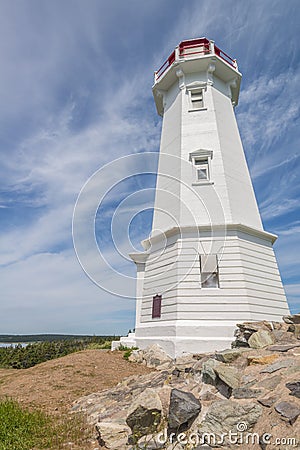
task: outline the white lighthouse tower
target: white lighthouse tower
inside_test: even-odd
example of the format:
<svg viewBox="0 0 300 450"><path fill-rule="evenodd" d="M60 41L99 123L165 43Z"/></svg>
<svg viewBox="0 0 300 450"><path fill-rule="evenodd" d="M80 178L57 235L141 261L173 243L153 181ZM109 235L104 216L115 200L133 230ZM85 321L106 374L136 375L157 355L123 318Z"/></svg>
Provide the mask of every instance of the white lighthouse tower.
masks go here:
<svg viewBox="0 0 300 450"><path fill-rule="evenodd" d="M241 74L235 61L223 52L211 41L201 38L181 42L159 70L155 74L153 93L157 111L163 118L153 222L151 236L143 242L144 252L130 255L137 267L137 296L135 336L130 337L140 349L155 343L160 344L172 358L184 352L203 352L228 348L233 339L233 333L236 323L245 321L278 320L289 311L272 245L276 239L275 235L264 231L254 193L234 113L234 107L238 102Z"/></svg>

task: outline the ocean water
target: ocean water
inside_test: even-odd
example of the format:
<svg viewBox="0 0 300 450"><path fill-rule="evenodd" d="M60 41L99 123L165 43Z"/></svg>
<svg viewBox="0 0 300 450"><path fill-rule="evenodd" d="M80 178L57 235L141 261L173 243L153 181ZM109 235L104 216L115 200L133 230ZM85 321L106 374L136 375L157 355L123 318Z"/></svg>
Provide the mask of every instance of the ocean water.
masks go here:
<svg viewBox="0 0 300 450"><path fill-rule="evenodd" d="M23 345L21 346L24 347L27 345L29 344L27 343L21 343L23 342L18 343L14 343L10 342L12 343L0 343L0 347L10 347L11 345L15 346L19 344Z"/></svg>

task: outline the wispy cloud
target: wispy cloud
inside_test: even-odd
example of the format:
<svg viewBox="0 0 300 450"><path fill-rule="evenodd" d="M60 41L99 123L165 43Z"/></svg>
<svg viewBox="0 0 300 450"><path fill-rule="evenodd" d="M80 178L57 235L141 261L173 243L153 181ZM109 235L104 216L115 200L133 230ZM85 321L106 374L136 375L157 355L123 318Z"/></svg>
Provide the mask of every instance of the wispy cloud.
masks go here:
<svg viewBox="0 0 300 450"><path fill-rule="evenodd" d="M296 95L300 79L298 70L295 8L298 2L291 0L287 6L278 1L227 2L225 12L223 1L214 0L209 4L192 0L188 8L178 0L143 2L135 0L129 3L115 0L109 5L92 0L87 5L81 1L43 2L34 0L30 6L25 2L19 2L17 11L13 2L2 2L0 6L0 57L3 62L0 74L0 116L1 180L0 205L2 224L0 237L2 270L1 274L2 296L4 300L1 328L7 332L56 331L84 332L123 331L133 326L134 304L116 300L93 285L82 272L72 249L71 224L74 203L83 184L100 167L116 158L133 153L158 150L161 122L157 116L151 95L152 73L182 39L206 35L239 60L240 67L245 73L237 115L264 219L281 232L282 238L277 245L280 264L287 274L286 281L295 277L295 271L298 224L286 218L297 209L299 158L296 121L300 112ZM125 260L121 262L108 250L107 257L113 266L127 265L124 270L127 275L134 267ZM118 196L117 190L101 219L106 225ZM278 42L283 35L288 43L278 64ZM117 235L118 246L125 253L128 242ZM143 230L142 221L133 234L135 241ZM127 166L118 173L120 179L126 176ZM108 324L94 319L103 315ZM149 204L140 202L141 209Z"/></svg>

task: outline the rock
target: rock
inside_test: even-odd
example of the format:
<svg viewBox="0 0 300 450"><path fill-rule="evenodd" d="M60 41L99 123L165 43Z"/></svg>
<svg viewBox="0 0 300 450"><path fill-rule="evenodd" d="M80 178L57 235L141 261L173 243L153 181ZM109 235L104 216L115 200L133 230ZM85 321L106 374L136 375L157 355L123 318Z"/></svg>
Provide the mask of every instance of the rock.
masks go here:
<svg viewBox="0 0 300 450"><path fill-rule="evenodd" d="M265 355L267 356L262 356L258 357L252 356L247 357L248 365L263 365L270 364L276 360L277 358L278 360L278 355Z"/></svg>
<svg viewBox="0 0 300 450"><path fill-rule="evenodd" d="M139 350L133 350L128 358L129 361L132 362L138 363L142 364L143 362L143 351Z"/></svg>
<svg viewBox="0 0 300 450"><path fill-rule="evenodd" d="M199 401L192 393L186 392L176 389L172 389L170 400L170 404L168 421L169 429L180 431L189 428L190 425L197 416L201 410L201 405Z"/></svg>
<svg viewBox="0 0 300 450"><path fill-rule="evenodd" d="M185 371L185 369L193 367L196 361L192 354L184 354L181 356L176 358L175 363L174 361L175 369L176 369L180 371Z"/></svg>
<svg viewBox="0 0 300 450"><path fill-rule="evenodd" d="M292 359L291 358L289 359L282 360L268 366L260 372L263 373L272 373L281 369L289 367L293 365L294 363Z"/></svg>
<svg viewBox="0 0 300 450"><path fill-rule="evenodd" d="M264 406L266 407L270 407L277 401L277 397L273 396L270 396L270 397L258 399L258 402Z"/></svg>
<svg viewBox="0 0 300 450"><path fill-rule="evenodd" d="M229 399L232 393L232 389L239 387L240 379L238 369L217 361L213 359L210 359L204 363L202 369L202 382L215 386L222 395Z"/></svg>
<svg viewBox="0 0 300 450"><path fill-rule="evenodd" d="M261 387L265 388L269 390L274 390L280 383L282 379L283 378L279 375L274 375L276 376L266 378L266 379L261 381L256 384L257 387Z"/></svg>
<svg viewBox="0 0 300 450"><path fill-rule="evenodd" d="M296 404L283 401L284 402L281 402L275 406L275 410L279 413L285 418L287 418L292 425L295 422L297 418L300 414L300 409Z"/></svg>
<svg viewBox="0 0 300 450"><path fill-rule="evenodd" d="M200 434L207 433L212 433L216 436L227 433L230 431L237 431L237 425L240 421L245 423L248 431L250 431L257 422L262 414L262 410L261 406L255 403L249 403L241 405L240 403L229 400L223 400L212 404L207 413L204 420L199 426L198 430ZM212 441L207 444L213 445ZM226 445L227 441L225 440L224 444Z"/></svg>
<svg viewBox="0 0 300 450"><path fill-rule="evenodd" d="M289 315L283 316L283 321L288 324L300 324L300 313L293 315Z"/></svg>
<svg viewBox="0 0 300 450"><path fill-rule="evenodd" d="M202 368L205 362L209 360L210 358L208 357L206 357L196 361L193 366L192 368L192 372L195 374L200 373L202 372Z"/></svg>
<svg viewBox="0 0 300 450"><path fill-rule="evenodd" d="M214 369L220 379L228 386L233 389L239 387L240 380L240 376L238 370L234 367L227 366L221 363L219 363Z"/></svg>
<svg viewBox="0 0 300 450"><path fill-rule="evenodd" d="M300 398L300 381L295 381L297 382L292 382L286 383L286 387L291 391L290 394L290 395L295 396L295 397Z"/></svg>
<svg viewBox="0 0 300 450"><path fill-rule="evenodd" d="M258 389L252 389L246 388L242 387L244 388L239 388L233 389L232 394L236 399L246 399L255 398L259 397L262 393L262 391Z"/></svg>
<svg viewBox="0 0 300 450"><path fill-rule="evenodd" d="M249 347L257 349L266 347L275 343L275 338L271 332L267 330L262 329L253 333L250 337L248 341Z"/></svg>
<svg viewBox="0 0 300 450"><path fill-rule="evenodd" d="M172 358L157 344L153 344L153 345L146 348L142 350L133 351L131 357L132 355L131 361L141 362L151 368L157 368L163 365L168 366L172 362Z"/></svg>
<svg viewBox="0 0 300 450"><path fill-rule="evenodd" d="M289 331L293 333L294 333L294 337L297 339L299 339L300 333L300 324L291 324L289 327Z"/></svg>
<svg viewBox="0 0 300 450"><path fill-rule="evenodd" d="M286 352L290 350L295 348L300 347L300 343L294 343L290 344L274 345L273 345L269 347L268 346L268 350L272 351L281 352Z"/></svg>
<svg viewBox="0 0 300 450"><path fill-rule="evenodd" d="M240 324L237 324L237 326L240 330L245 331L256 332L263 329L272 331L274 328L274 324L266 321L259 321L257 322L244 322Z"/></svg>
<svg viewBox="0 0 300 450"><path fill-rule="evenodd" d="M202 381L207 384L215 385L216 384L217 376L216 371L215 373L214 368L218 363L217 361L213 359L209 359L209 360L203 363L202 365L202 369L201 374L202 372Z"/></svg>
<svg viewBox="0 0 300 450"><path fill-rule="evenodd" d="M131 431L129 427L127 426L125 422L122 424L114 422L101 422L96 424L96 428L99 434L98 440L100 444L104 446L109 449L118 450L123 450L126 448L126 444Z"/></svg>
<svg viewBox="0 0 300 450"><path fill-rule="evenodd" d="M244 350L238 349L227 349L220 352L216 352L215 356L218 361L225 363L231 363L241 356L242 356L245 350L247 351L245 348Z"/></svg>
<svg viewBox="0 0 300 450"><path fill-rule="evenodd" d="M138 439L142 436L150 433L155 431L161 419L162 405L159 397L155 390L150 388L147 388L134 400L128 411L126 421L127 425L131 428L133 436Z"/></svg>

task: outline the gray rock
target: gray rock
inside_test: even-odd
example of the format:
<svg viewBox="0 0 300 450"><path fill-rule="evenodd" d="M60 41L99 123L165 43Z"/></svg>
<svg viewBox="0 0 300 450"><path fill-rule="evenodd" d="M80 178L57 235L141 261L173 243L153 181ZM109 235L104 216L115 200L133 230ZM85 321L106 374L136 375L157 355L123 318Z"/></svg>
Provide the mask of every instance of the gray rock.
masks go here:
<svg viewBox="0 0 300 450"><path fill-rule="evenodd" d="M281 369L289 367L293 365L294 363L292 359L290 358L291 359L287 359L279 361L278 361L270 365L269 365L260 372L262 373L272 373Z"/></svg>
<svg viewBox="0 0 300 450"><path fill-rule="evenodd" d="M201 405L199 401L192 393L186 392L176 389L172 389L171 393L170 402L168 422L169 428L173 430L178 430L187 429L193 421L197 416L201 410Z"/></svg>
<svg viewBox="0 0 300 450"><path fill-rule="evenodd" d="M202 381L207 384L215 385L216 384L217 376L215 371L214 370L214 369L218 363L217 361L213 359L209 359L209 360L203 363L202 366Z"/></svg>
<svg viewBox="0 0 300 450"><path fill-rule="evenodd" d="M96 424L96 428L99 434L98 439L99 443L103 444L108 449L119 450L123 450L126 446L127 441L131 431L124 421L124 423L120 423L113 421L111 422L101 422Z"/></svg>
<svg viewBox="0 0 300 450"><path fill-rule="evenodd" d="M275 338L273 334L269 331L267 330L261 329L251 335L248 341L248 343L250 347L255 349L262 348L266 347L275 343Z"/></svg>
<svg viewBox="0 0 300 450"><path fill-rule="evenodd" d="M151 410L147 409L142 406L138 406L136 410L127 417L126 422L131 429L132 433L134 437L134 440L152 431L154 432L159 424L161 419L161 412L155 409Z"/></svg>
<svg viewBox="0 0 300 450"><path fill-rule="evenodd" d="M262 391L258 389L252 389L246 388L242 387L244 388L239 388L233 389L232 394L233 395L235 399L246 399L255 398L259 397L262 393Z"/></svg>
<svg viewBox="0 0 300 450"><path fill-rule="evenodd" d="M277 397L271 396L270 397L258 399L258 402L264 406L266 407L270 407L277 401Z"/></svg>
<svg viewBox="0 0 300 450"><path fill-rule="evenodd" d="M227 349L220 352L216 352L215 356L218 361L225 363L231 363L241 356L246 349L244 351L240 349Z"/></svg>
<svg viewBox="0 0 300 450"><path fill-rule="evenodd" d="M268 346L268 350L278 352L286 352L294 348L300 347L300 343L291 343L291 344L273 345L269 347Z"/></svg>
<svg viewBox="0 0 300 450"><path fill-rule="evenodd" d="M274 390L280 383L282 379L283 378L279 375L274 375L276 376L269 377L264 380L261 381L256 384L257 387L261 387L265 388L269 390Z"/></svg>
<svg viewBox="0 0 300 450"><path fill-rule="evenodd" d="M255 332L263 329L266 330L271 330L275 327L270 322L264 321L260 321L256 322L244 322L240 324L237 324L237 326L240 330L245 331Z"/></svg>
<svg viewBox="0 0 300 450"><path fill-rule="evenodd" d="M288 331L293 333L295 338L298 339L299 339L300 335L300 324L291 324Z"/></svg>
<svg viewBox="0 0 300 450"><path fill-rule="evenodd" d="M300 381L295 381L297 382L292 382L286 383L286 387L291 391L290 394L291 395L297 397L295 398L300 398Z"/></svg>
<svg viewBox="0 0 300 450"><path fill-rule="evenodd" d="M285 418L287 418L292 425L295 422L297 418L300 414L300 409L296 404L283 401L284 402L281 402L275 406L275 410Z"/></svg>
<svg viewBox="0 0 300 450"><path fill-rule="evenodd" d="M184 354L181 356L176 358L174 365L175 365L175 369L179 370L180 371L185 371L185 369L190 368L192 368L196 361L196 360L193 356L193 354Z"/></svg>
<svg viewBox="0 0 300 450"><path fill-rule="evenodd" d="M238 388L240 381L240 376L237 368L230 366L220 362L213 359L210 359L204 363L202 369L202 381L207 384L210 384L216 387L221 394L228 399L231 396L233 388Z"/></svg>
<svg viewBox="0 0 300 450"><path fill-rule="evenodd" d="M146 349L134 350L129 357L129 361L144 364L151 368L159 368L161 369L165 367L167 368L172 362L172 358L157 344L152 344L154 345L144 348Z"/></svg>
<svg viewBox="0 0 300 450"><path fill-rule="evenodd" d="M152 388L148 388L135 399L132 404L128 411L126 421L127 425L131 428L133 434L137 439L144 435L148 434L155 431L161 419L162 405L159 397L157 393Z"/></svg>
<svg viewBox="0 0 300 450"><path fill-rule="evenodd" d="M233 389L239 387L240 380L240 376L239 372L237 368L225 365L221 363L217 364L214 369L220 379L228 386Z"/></svg>
<svg viewBox="0 0 300 450"><path fill-rule="evenodd" d="M300 313L293 315L289 315L283 316L283 321L288 324L300 324Z"/></svg>
<svg viewBox="0 0 300 450"><path fill-rule="evenodd" d="M206 433L212 433L216 436L227 433L231 430L236 431L237 424L242 421L247 425L247 431L250 431L259 419L262 413L262 407L255 403L240 404L240 403L229 400L223 400L212 404L207 413L203 422L199 426L198 430L201 434ZM206 442L214 447L213 442ZM228 443L225 440L225 445Z"/></svg>

